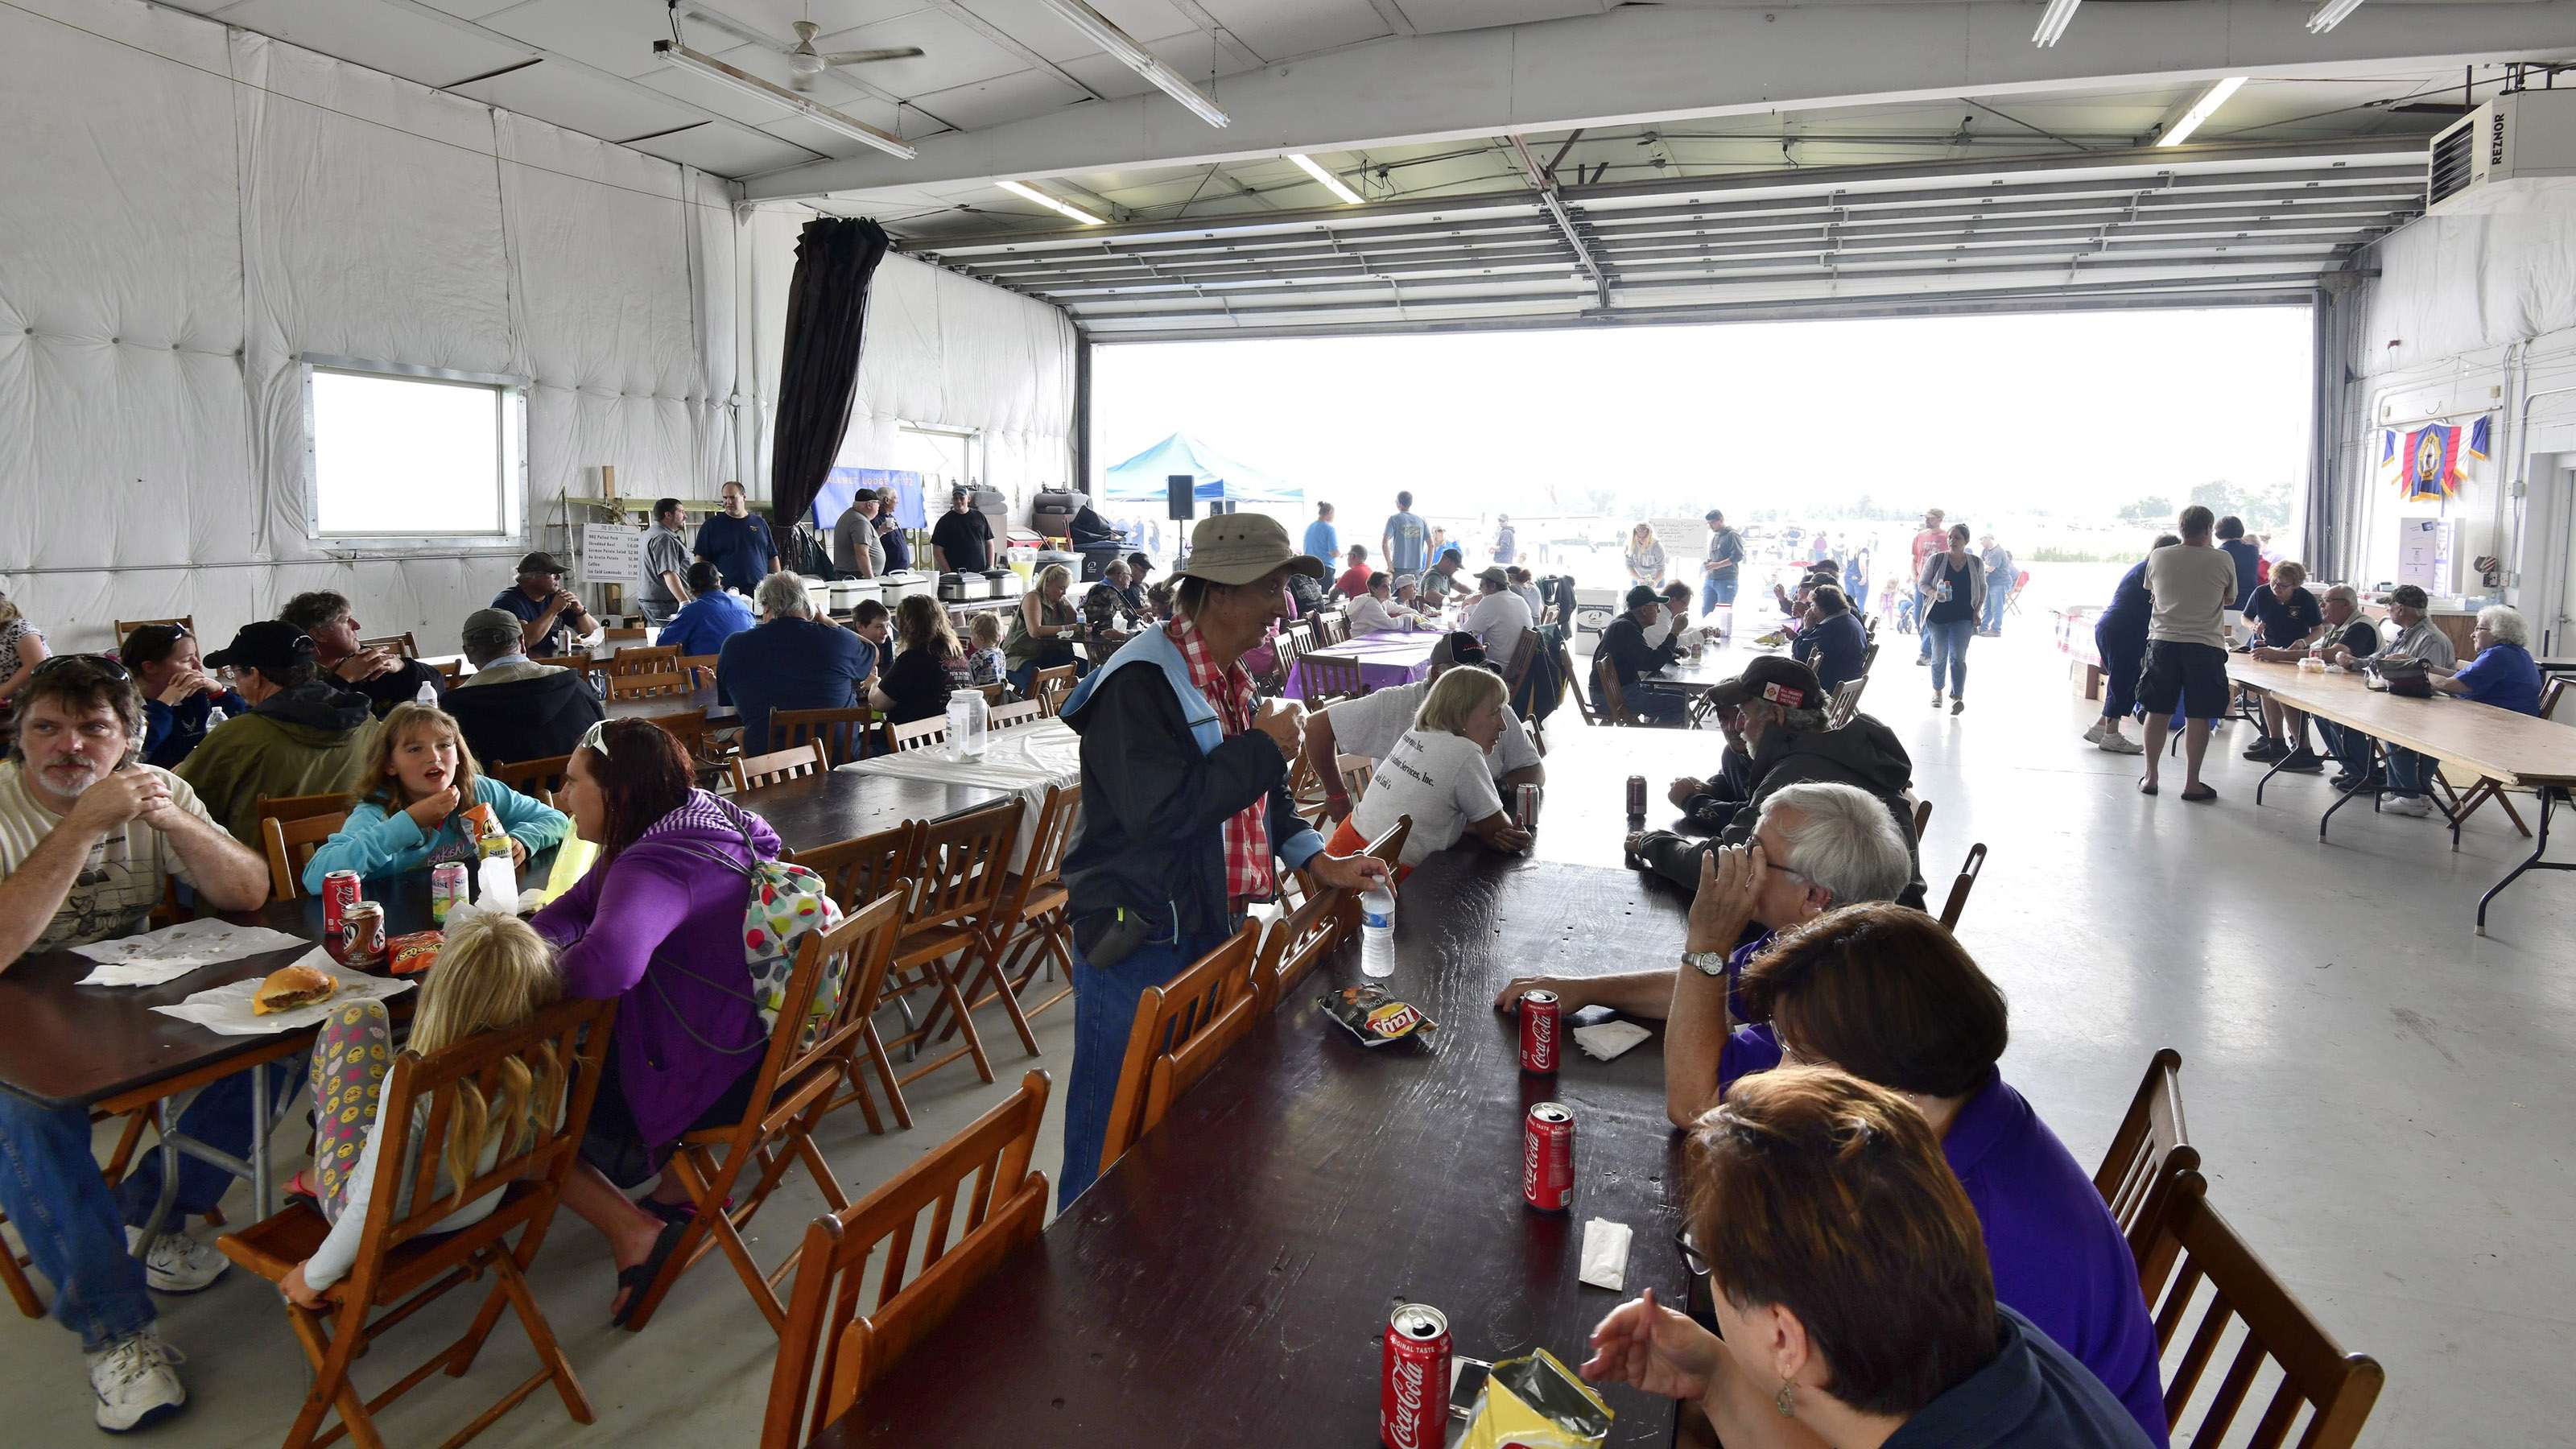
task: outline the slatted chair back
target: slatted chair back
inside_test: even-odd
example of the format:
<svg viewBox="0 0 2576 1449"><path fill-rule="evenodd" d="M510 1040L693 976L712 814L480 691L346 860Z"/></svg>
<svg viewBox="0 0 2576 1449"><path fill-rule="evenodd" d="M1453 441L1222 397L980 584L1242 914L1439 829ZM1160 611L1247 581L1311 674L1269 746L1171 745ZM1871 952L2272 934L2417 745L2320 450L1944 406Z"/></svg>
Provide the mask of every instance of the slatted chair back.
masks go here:
<svg viewBox="0 0 2576 1449"><path fill-rule="evenodd" d="M1611 722L1593 708L1589 691L1578 683L1570 691L1578 710L1578 714L1587 727L1598 726ZM1564 677L1573 678L1567 659L1560 643L1559 648L1559 660L1560 670Z"/></svg>
<svg viewBox="0 0 2576 1449"><path fill-rule="evenodd" d="M271 878L272 901L292 901L302 894L300 883L304 869L321 845L338 832L346 822L346 810L286 820L271 816L260 821Z"/></svg>
<svg viewBox="0 0 2576 1449"><path fill-rule="evenodd" d="M359 645L360 650L382 649L404 658L418 659L418 651L413 633L407 631L401 634L361 639Z"/></svg>
<svg viewBox="0 0 2576 1449"><path fill-rule="evenodd" d="M1273 638L1273 667L1262 683L1273 693L1284 692L1290 679L1295 676L1299 658L1314 645L1311 627L1301 624L1280 630Z"/></svg>
<svg viewBox="0 0 2576 1449"><path fill-rule="evenodd" d="M1046 1072L1032 1070L1016 1092L944 1145L908 1166L858 1203L818 1218L808 1228L796 1262L795 1289L772 1378L760 1449L801 1449L821 1426L841 1417L924 1336L960 1304L1007 1253L1038 1235L1045 1221L1046 1177L1030 1168L1050 1086ZM863 1283L882 1246L886 1252L874 1304L862 1315Z"/></svg>
<svg viewBox="0 0 2576 1449"><path fill-rule="evenodd" d="M532 797L541 791L553 791L561 788L568 770L570 754L516 762L492 762L485 765L485 773L516 791Z"/></svg>
<svg viewBox="0 0 2576 1449"><path fill-rule="evenodd" d="M792 853L790 859L822 876L827 894L850 913L893 896L899 911L908 910L926 826L915 819L863 837ZM865 975L844 975L845 1008L857 1012L860 1025L859 1045L847 1068L848 1090L835 1096L826 1107L827 1112L857 1100L872 1134L882 1134L883 1126L860 1070L862 1055L876 1069L898 1125L908 1130L913 1121L885 1046L873 1023L873 1013L883 1001L893 942L886 943L885 962L874 964Z"/></svg>
<svg viewBox="0 0 2576 1449"><path fill-rule="evenodd" d="M505 1309L515 1311L537 1351L538 1369L448 1442L465 1443L538 1388L552 1382L575 1422L591 1423L593 1411L524 1277L560 1205L562 1185L577 1155L608 1048L614 1000L557 1002L521 1028L477 1034L425 1058L407 1051L396 1056L381 1090L379 1156L354 1267L337 1290L338 1302L317 1313L288 1302L285 1309L316 1373L284 1443L293 1449L315 1443L324 1418L336 1408L342 1421L323 1442L345 1430L360 1445L382 1444L371 1416L439 1370L462 1377ZM489 1272L497 1278L465 1334L373 1401L364 1400L349 1377L350 1366L378 1337L449 1291ZM495 1164L440 1196L438 1188L448 1137L460 1122L460 1086L471 1081L487 1104L497 1101L504 1064L513 1061L544 1087L523 1123L507 1133ZM317 1247L330 1228L309 1202L300 1202L217 1243L226 1256L272 1282L280 1281ZM445 1220L461 1205L497 1195L500 1203L481 1221L448 1231Z"/></svg>
<svg viewBox="0 0 2576 1449"><path fill-rule="evenodd" d="M906 1084L962 1056L970 1057L983 1081L994 1081L987 1055L960 990L960 980L972 980L991 951L999 905L1023 817L1019 800L1009 799L927 826L919 856L919 882L897 951L888 992L904 998L928 992L932 1005L898 1041L917 1054L941 1024L963 1038L962 1045L904 1074Z"/></svg>
<svg viewBox="0 0 2576 1449"><path fill-rule="evenodd" d="M1628 706L1612 659L1604 652L1595 658L1595 673L1601 705L1598 722L1618 726L1634 726L1639 722Z"/></svg>
<svg viewBox="0 0 2576 1449"><path fill-rule="evenodd" d="M1941 921L1945 928L1954 930L1980 874L1988 852L1986 844L1980 842L1972 845L1954 882L1940 916Z"/></svg>
<svg viewBox="0 0 2576 1449"><path fill-rule="evenodd" d="M706 749L707 723L704 708L694 708L647 716L647 720L662 729L680 743L694 762L702 760Z"/></svg>
<svg viewBox="0 0 2576 1449"><path fill-rule="evenodd" d="M1039 1054L1029 1020L1072 995L1068 893L1061 880L1061 864L1080 813L1082 790L1077 784L1049 786L1020 871L1011 874L991 919L981 966L962 988L970 1012L998 996L1032 1056ZM1029 1007L1023 997L1041 969L1060 968L1063 985L1045 1001Z"/></svg>
<svg viewBox="0 0 2576 1449"><path fill-rule="evenodd" d="M1372 782L1375 762L1368 755L1338 754L1335 759L1335 767L1342 780L1346 796L1356 805Z"/></svg>
<svg viewBox="0 0 2576 1449"><path fill-rule="evenodd" d="M847 988L872 965L880 983L899 927L903 899L891 894L852 912L834 930L803 935L741 1118L732 1124L686 1132L666 1169L682 1183L695 1210L660 1274L643 1290L627 1320L628 1328L641 1330L681 1276L709 1251L722 1250L774 1332L784 1331L786 1310L773 1289L794 1259L772 1272L759 1265L740 1233L797 1161L804 1161L828 1203L837 1210L849 1202L810 1135L846 1079L866 1020ZM824 981L837 975L844 988L826 1011L815 1012Z"/></svg>
<svg viewBox="0 0 2576 1449"><path fill-rule="evenodd" d="M531 662L542 665L548 665L576 671L592 678L595 682L607 674L606 664L585 653L576 653L559 656L533 656Z"/></svg>
<svg viewBox="0 0 2576 1449"><path fill-rule="evenodd" d="M887 732L888 744L891 751L900 753L909 750L945 744L945 716L933 716L927 718L889 726Z"/></svg>
<svg viewBox="0 0 2576 1449"><path fill-rule="evenodd" d="M736 756L730 761L734 790L738 794L826 772L831 768L820 741L809 740L806 744L754 756Z"/></svg>
<svg viewBox="0 0 2576 1449"><path fill-rule="evenodd" d="M1511 656L1501 667L1507 686L1507 698L1518 698L1523 683L1536 658L1545 647L1545 641L1535 628L1520 630Z"/></svg>
<svg viewBox="0 0 2576 1449"><path fill-rule="evenodd" d="M1064 699L1069 696L1077 682L1078 670L1076 665L1068 664L1038 671L1032 680L1029 697L1041 705L1045 715L1050 718L1056 715Z"/></svg>
<svg viewBox="0 0 2576 1449"><path fill-rule="evenodd" d="M463 666L461 660L449 659L429 663L428 667L440 677L440 686L442 690L455 688L463 676Z"/></svg>
<svg viewBox="0 0 2576 1449"><path fill-rule="evenodd" d="M678 668L691 676L696 686L702 687L714 681L719 659L716 654L694 655L683 654L677 657L675 663Z"/></svg>
<svg viewBox="0 0 2576 1449"><path fill-rule="evenodd" d="M1318 654L1307 654L1301 658L1299 676L1303 699L1311 705L1319 705L1340 699L1355 698L1368 692L1359 661Z"/></svg>
<svg viewBox="0 0 2576 1449"><path fill-rule="evenodd" d="M193 637L197 634L192 614L166 618L127 620L115 620L112 625L115 644L120 648L128 635L136 629L152 625L177 625Z"/></svg>
<svg viewBox="0 0 2576 1449"><path fill-rule="evenodd" d="M1327 647L1348 641L1348 618L1346 612L1338 609L1317 612L1312 618L1314 644L1320 647Z"/></svg>
<svg viewBox="0 0 2576 1449"><path fill-rule="evenodd" d="M1867 683L1866 673L1845 681L1830 694L1827 712L1827 728L1840 728L1848 724L1857 712L1859 700Z"/></svg>
<svg viewBox="0 0 2576 1449"><path fill-rule="evenodd" d="M348 791L334 791L300 796L259 796L255 805L256 818L263 821L272 818L290 821L316 815L344 812L349 804Z"/></svg>
<svg viewBox="0 0 2576 1449"><path fill-rule="evenodd" d="M2172 1265L2170 1256L2152 1262L2162 1218L2168 1208L2177 1178L2200 1167L2200 1155L2188 1138L2178 1079L2182 1058L2176 1048L2158 1049L2148 1064L2138 1089L2095 1175L2095 1186L2114 1216L2139 1264L2143 1288L2151 1300L2162 1287Z"/></svg>
<svg viewBox="0 0 2576 1449"><path fill-rule="evenodd" d="M2198 1173L2189 1172L2180 1183L2160 1228L2178 1262L2170 1284L2152 1306L2159 1350L2169 1365L2164 1407L2174 1442L2198 1446L2242 1443L2246 1449L2278 1449L2293 1441L2302 1449L2347 1449L2355 1443L2385 1381L2382 1366L2365 1354L2348 1353L2210 1205ZM2262 1386L2270 1390L2259 1419L2241 1438L2232 1433L2237 1417ZM2223 1350L2232 1348L2224 1374L2204 1391L2203 1378ZM2185 1346L2177 1361L2170 1352L2179 1336Z"/></svg>
<svg viewBox="0 0 2576 1449"><path fill-rule="evenodd" d="M692 675L676 670L607 675L603 682L606 699L611 702L642 698L659 698L680 699L694 693L696 688Z"/></svg>
<svg viewBox="0 0 2576 1449"><path fill-rule="evenodd" d="M1028 725L1047 717L1047 710L1040 701L1030 700L992 708L988 712L988 728L996 731Z"/></svg>
<svg viewBox="0 0 2576 1449"><path fill-rule="evenodd" d="M1008 701L1009 685L1005 682L996 682L990 684L967 686L972 690L983 695L989 708L999 708Z"/></svg>
<svg viewBox="0 0 2576 1449"><path fill-rule="evenodd" d="M1213 1058L1248 1030L1258 1005L1251 972L1260 948L1259 925L1250 922L1169 982L1145 990L1139 1001L1102 1147L1099 1168L1103 1173L1156 1123L1178 1090L1204 1072ZM1174 1064L1174 1055L1187 1053L1187 1066ZM1158 1078L1162 1087L1159 1105L1153 1099Z"/></svg>
<svg viewBox="0 0 2576 1449"><path fill-rule="evenodd" d="M1270 926L1254 971L1254 981L1261 1011L1273 1010L1293 987L1316 967L1343 939L1340 892L1319 890L1311 892L1303 904Z"/></svg>
<svg viewBox="0 0 2576 1449"><path fill-rule="evenodd" d="M652 674L680 673L680 646L657 646L629 645L617 649L607 664L607 674L611 679ZM642 630L636 630L632 637L642 638Z"/></svg>
<svg viewBox="0 0 2576 1449"><path fill-rule="evenodd" d="M840 707L821 709L773 710L770 715L770 741L774 748L787 748L813 741L822 742L829 762L847 763L862 758L878 717L877 711L863 707Z"/></svg>

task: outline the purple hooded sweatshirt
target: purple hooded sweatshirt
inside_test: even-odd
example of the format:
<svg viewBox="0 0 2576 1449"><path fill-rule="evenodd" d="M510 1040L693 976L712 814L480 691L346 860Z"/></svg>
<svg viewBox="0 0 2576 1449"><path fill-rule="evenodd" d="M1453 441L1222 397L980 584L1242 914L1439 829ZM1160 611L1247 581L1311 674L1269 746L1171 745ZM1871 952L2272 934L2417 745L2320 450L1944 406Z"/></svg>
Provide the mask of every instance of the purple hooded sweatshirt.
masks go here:
<svg viewBox="0 0 2576 1449"><path fill-rule="evenodd" d="M658 1149L672 1143L757 1060L767 1038L754 1007L742 933L748 886L743 876L705 857L710 850L746 865L745 828L760 859L775 858L781 843L766 822L701 789L532 919L538 932L557 947L567 996L579 999L619 998L613 1045L624 1092L644 1142Z"/></svg>

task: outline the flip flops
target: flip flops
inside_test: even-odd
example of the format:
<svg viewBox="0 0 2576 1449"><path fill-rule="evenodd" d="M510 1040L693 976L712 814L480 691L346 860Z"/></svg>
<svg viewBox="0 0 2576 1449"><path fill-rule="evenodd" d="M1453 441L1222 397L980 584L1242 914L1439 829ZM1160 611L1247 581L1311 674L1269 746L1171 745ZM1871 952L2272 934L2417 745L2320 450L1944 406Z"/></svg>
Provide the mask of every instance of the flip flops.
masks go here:
<svg viewBox="0 0 2576 1449"><path fill-rule="evenodd" d="M2197 793L2188 788L2179 796L2185 803L2212 803L2218 798L2218 792L2204 784L2197 788Z"/></svg>
<svg viewBox="0 0 2576 1449"><path fill-rule="evenodd" d="M2142 795L2153 796L2159 794L2159 785L2142 779L2139 784L2138 789Z"/></svg>
<svg viewBox="0 0 2576 1449"><path fill-rule="evenodd" d="M666 1222L645 1261L637 1266L622 1270L617 1275L618 1286L626 1291L625 1302L612 1313L612 1327L625 1328L644 1295L659 1276L677 1247L688 1225L684 1221Z"/></svg>

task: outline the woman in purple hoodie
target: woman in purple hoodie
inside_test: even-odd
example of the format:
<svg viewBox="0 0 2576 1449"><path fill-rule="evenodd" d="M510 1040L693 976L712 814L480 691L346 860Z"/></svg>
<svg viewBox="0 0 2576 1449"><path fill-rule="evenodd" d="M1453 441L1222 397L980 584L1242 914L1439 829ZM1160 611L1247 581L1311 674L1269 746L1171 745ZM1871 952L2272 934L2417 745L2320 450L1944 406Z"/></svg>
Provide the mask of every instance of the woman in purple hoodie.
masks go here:
<svg viewBox="0 0 2576 1449"><path fill-rule="evenodd" d="M614 1036L577 1163L566 1183L564 1203L608 1238L619 1273L613 1320L618 1326L674 1249L691 1212L683 1186L668 1174L639 1202L626 1193L657 1175L685 1132L737 1122L748 1102L766 1043L743 950L744 876L718 860L746 865L777 856L781 843L765 822L694 786L689 760L673 736L647 720L609 720L593 726L570 758L562 804L601 857L581 881L534 917L534 926L558 951L566 997L619 1000Z"/></svg>

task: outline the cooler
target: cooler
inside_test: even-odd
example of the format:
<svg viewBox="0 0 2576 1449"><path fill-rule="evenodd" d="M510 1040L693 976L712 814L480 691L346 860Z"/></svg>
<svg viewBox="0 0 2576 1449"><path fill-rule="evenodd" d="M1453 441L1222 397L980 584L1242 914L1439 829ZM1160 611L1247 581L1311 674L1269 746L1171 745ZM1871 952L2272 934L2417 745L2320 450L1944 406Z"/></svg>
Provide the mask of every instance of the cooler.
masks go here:
<svg viewBox="0 0 2576 1449"><path fill-rule="evenodd" d="M884 598L881 581L871 578L843 578L832 581L830 588L830 611L836 615L847 615L862 598Z"/></svg>
<svg viewBox="0 0 2576 1449"><path fill-rule="evenodd" d="M825 617L829 614L832 594L831 585L828 581L810 576L801 576L810 613L817 617Z"/></svg>

